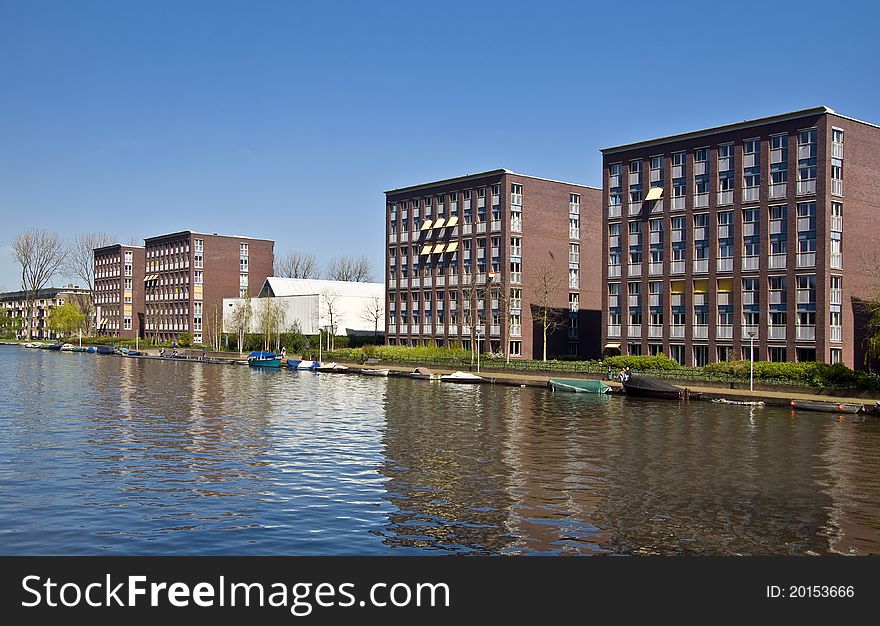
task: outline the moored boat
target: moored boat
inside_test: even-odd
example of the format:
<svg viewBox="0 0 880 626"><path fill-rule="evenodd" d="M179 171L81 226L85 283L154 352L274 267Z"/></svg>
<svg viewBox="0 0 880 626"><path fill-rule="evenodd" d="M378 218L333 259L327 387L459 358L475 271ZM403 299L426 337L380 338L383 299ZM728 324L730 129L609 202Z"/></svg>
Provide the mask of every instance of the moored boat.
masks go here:
<svg viewBox="0 0 880 626"><path fill-rule="evenodd" d="M683 390L663 380L647 375L639 375L633 374L626 380L622 382L623 388L628 396L646 397L677 400L683 398Z"/></svg>
<svg viewBox="0 0 880 626"><path fill-rule="evenodd" d="M334 362L321 365L315 368L315 371L326 373L342 373L348 370L348 367L340 365Z"/></svg>
<svg viewBox="0 0 880 626"><path fill-rule="evenodd" d="M361 370L362 374L369 376L382 376L387 377L391 371L387 369L371 369L365 368Z"/></svg>
<svg viewBox="0 0 880 626"><path fill-rule="evenodd" d="M248 365L255 367L259 367L280 368L281 364L281 355L271 352L253 352L248 355L247 359Z"/></svg>
<svg viewBox="0 0 880 626"><path fill-rule="evenodd" d="M66 343L61 346L60 350L63 351L67 352L71 352L75 350L75 346L72 345L74 344Z"/></svg>
<svg viewBox="0 0 880 626"><path fill-rule="evenodd" d="M86 349L86 352L94 354L97 351L95 347L93 346L91 346Z"/></svg>
<svg viewBox="0 0 880 626"><path fill-rule="evenodd" d="M310 360L302 360L297 367L298 370L310 370L316 368L318 364L316 361Z"/></svg>
<svg viewBox="0 0 880 626"><path fill-rule="evenodd" d="M286 362L286 366L290 369L298 369L300 364L302 363L302 360L291 359L287 359Z"/></svg>
<svg viewBox="0 0 880 626"><path fill-rule="evenodd" d="M851 403L827 401L803 400L793 400L789 401L792 408L807 410L842 413L857 413L863 409L863 405L855 403Z"/></svg>
<svg viewBox="0 0 880 626"><path fill-rule="evenodd" d="M47 348L45 349L54 350L61 350L62 346L62 344L56 343L55 344L51 344L43 347Z"/></svg>
<svg viewBox="0 0 880 626"><path fill-rule="evenodd" d="M423 380L440 380L440 375L433 372L429 369L424 367L419 367L414 370L409 376L414 379Z"/></svg>
<svg viewBox="0 0 880 626"><path fill-rule="evenodd" d="M608 393L612 388L599 380L563 379L549 379L549 385L553 391L562 391L578 393L590 393L601 394Z"/></svg>
<svg viewBox="0 0 880 626"><path fill-rule="evenodd" d="M81 353L90 351L89 350L89 348L79 346L81 347L75 347L73 348L73 352Z"/></svg>
<svg viewBox="0 0 880 626"><path fill-rule="evenodd" d="M474 374L460 371L457 371L451 374L441 376L440 380L444 382L463 383L478 383L483 381L483 378Z"/></svg>
<svg viewBox="0 0 880 626"><path fill-rule="evenodd" d="M109 355L113 354L114 350L111 346L103 345L98 345L95 349L98 354L105 355Z"/></svg>

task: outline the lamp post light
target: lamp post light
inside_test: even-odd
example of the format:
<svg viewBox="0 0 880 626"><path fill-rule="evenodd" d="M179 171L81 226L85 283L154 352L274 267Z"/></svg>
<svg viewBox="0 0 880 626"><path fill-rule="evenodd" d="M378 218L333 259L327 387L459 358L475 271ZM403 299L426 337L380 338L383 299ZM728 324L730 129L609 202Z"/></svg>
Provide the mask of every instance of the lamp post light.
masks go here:
<svg viewBox="0 0 880 626"><path fill-rule="evenodd" d="M753 391L753 383L754 361L754 338L757 332L753 331L747 331L750 338L750 392Z"/></svg>

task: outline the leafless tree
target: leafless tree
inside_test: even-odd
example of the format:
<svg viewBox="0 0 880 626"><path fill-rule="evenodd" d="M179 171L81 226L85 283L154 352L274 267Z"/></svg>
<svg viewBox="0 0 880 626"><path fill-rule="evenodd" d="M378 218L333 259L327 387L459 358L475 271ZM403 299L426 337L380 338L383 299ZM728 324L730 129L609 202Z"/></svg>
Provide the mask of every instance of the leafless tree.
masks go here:
<svg viewBox="0 0 880 626"><path fill-rule="evenodd" d="M329 332L330 350L335 349L335 344L336 326L338 321L339 313L338 301L339 295L336 291L326 290L322 294L322 299L325 306L329 323Z"/></svg>
<svg viewBox="0 0 880 626"><path fill-rule="evenodd" d="M373 276L371 265L365 256L354 257L340 256L332 259L328 265L326 273L326 278L332 280L351 282L372 282Z"/></svg>
<svg viewBox="0 0 880 626"><path fill-rule="evenodd" d="M242 353L244 349L245 334L250 330L253 309L250 296L244 298L242 303L236 306L232 312L228 328L234 333L238 334L238 342L239 352Z"/></svg>
<svg viewBox="0 0 880 626"><path fill-rule="evenodd" d="M83 314L86 315L86 328L87 332L93 328L95 323L94 314L95 305L94 282L94 250L114 243L115 238L109 234L102 232L89 232L78 236L67 244L67 257L64 266L67 274L82 281L82 286L89 290L89 296L88 303L84 302L78 306Z"/></svg>
<svg viewBox="0 0 880 626"><path fill-rule="evenodd" d="M37 291L43 288L59 271L65 262L67 251L60 236L56 233L40 229L29 229L15 236L12 242L12 247L15 258L21 267L21 288L25 293L26 335L27 340L31 339L32 321L31 303L36 299Z"/></svg>
<svg viewBox="0 0 880 626"><path fill-rule="evenodd" d="M275 276L287 278L312 279L316 279L320 278L320 273L317 262L314 255L298 253L299 252L290 252L282 256L276 257L274 270Z"/></svg>
<svg viewBox="0 0 880 626"><path fill-rule="evenodd" d="M362 317L365 321L374 323L374 336L377 340L379 335L378 331L379 323L384 321L384 298L372 297L365 303L362 314Z"/></svg>
<svg viewBox="0 0 880 626"><path fill-rule="evenodd" d="M264 350L268 351L274 344L276 352L280 346L280 336L281 330L284 326L286 316L284 310L275 298L268 297L259 299L262 305L260 313L260 325L263 336L264 344Z"/></svg>
<svg viewBox="0 0 880 626"><path fill-rule="evenodd" d="M559 307L554 307L553 301L563 284L564 278L563 272L553 266L552 261L547 261L537 267L533 275L533 283L535 287L535 307L537 311L537 321L541 324L542 336L542 355L543 361L547 362L547 345L548 335L553 333L558 328L567 322Z"/></svg>
<svg viewBox="0 0 880 626"><path fill-rule="evenodd" d="M468 328L470 341L471 365L474 364L477 348L477 331L479 319L478 308L478 303L481 295L485 296L484 287L477 282L478 275L476 265L465 265L459 279L459 291L461 295L462 308L461 312L462 320Z"/></svg>

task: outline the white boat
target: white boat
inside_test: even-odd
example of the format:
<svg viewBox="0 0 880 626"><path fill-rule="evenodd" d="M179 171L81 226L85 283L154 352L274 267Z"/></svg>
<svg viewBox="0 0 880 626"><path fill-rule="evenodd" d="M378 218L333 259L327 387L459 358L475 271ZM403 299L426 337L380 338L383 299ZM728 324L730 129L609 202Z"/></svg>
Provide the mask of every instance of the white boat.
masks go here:
<svg viewBox="0 0 880 626"><path fill-rule="evenodd" d="M424 367L418 367L414 371L408 375L413 379L424 380L440 380L440 375L433 372L429 369Z"/></svg>
<svg viewBox="0 0 880 626"><path fill-rule="evenodd" d="M332 362L315 368L317 372L332 373L341 373L347 371L348 367Z"/></svg>
<svg viewBox="0 0 880 626"><path fill-rule="evenodd" d="M483 381L483 378L470 373L459 371L457 371L451 374L441 376L440 380L444 382L465 383L478 383Z"/></svg>
<svg viewBox="0 0 880 626"><path fill-rule="evenodd" d="M362 374L370 376L382 376L386 377L389 376L390 370L388 369L365 369L360 370Z"/></svg>
<svg viewBox="0 0 880 626"><path fill-rule="evenodd" d="M307 360L302 360L296 367L297 370L307 370L312 369L317 366L315 361Z"/></svg>
<svg viewBox="0 0 880 626"><path fill-rule="evenodd" d="M69 343L64 343L60 349L62 351L73 351L75 347L74 345Z"/></svg>

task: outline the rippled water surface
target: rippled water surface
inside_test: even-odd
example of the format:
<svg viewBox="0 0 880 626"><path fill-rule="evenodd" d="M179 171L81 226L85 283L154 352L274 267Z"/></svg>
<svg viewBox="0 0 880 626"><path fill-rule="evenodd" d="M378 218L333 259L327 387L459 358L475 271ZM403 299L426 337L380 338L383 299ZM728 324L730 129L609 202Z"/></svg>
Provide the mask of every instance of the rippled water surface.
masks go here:
<svg viewBox="0 0 880 626"><path fill-rule="evenodd" d="M719 405L605 398L499 386L459 386L432 382L107 357L0 346L0 543L4 554L488 554L880 554L880 419Z"/></svg>

